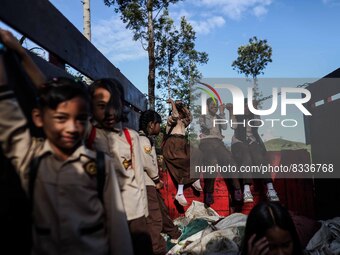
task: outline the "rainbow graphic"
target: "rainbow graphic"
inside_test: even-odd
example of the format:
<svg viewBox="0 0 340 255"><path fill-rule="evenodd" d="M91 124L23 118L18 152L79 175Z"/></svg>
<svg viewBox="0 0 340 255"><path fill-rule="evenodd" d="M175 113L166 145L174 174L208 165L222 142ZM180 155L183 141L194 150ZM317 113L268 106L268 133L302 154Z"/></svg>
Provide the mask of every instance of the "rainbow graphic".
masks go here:
<svg viewBox="0 0 340 255"><path fill-rule="evenodd" d="M197 88L203 91L212 98L215 104L217 105L217 104L214 94L215 94L218 99L218 100L221 106L223 104L220 96L216 90L211 85L198 81L196 82L210 89L210 92L208 89L199 87Z"/></svg>

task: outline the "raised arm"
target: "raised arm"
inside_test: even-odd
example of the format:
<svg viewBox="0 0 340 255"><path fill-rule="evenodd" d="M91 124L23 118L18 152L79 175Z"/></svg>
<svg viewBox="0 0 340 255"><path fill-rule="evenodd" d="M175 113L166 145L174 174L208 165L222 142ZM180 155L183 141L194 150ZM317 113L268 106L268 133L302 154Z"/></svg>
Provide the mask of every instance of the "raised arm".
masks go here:
<svg viewBox="0 0 340 255"><path fill-rule="evenodd" d="M3 43L7 48L12 50L17 53L21 61L21 63L24 69L36 87L39 88L45 83L46 79L46 78L39 68L36 65L31 58L27 52L20 44L16 38L8 31L1 29L0 30L0 38Z"/></svg>
<svg viewBox="0 0 340 255"><path fill-rule="evenodd" d="M7 76L5 68L5 64L4 61L3 56L0 52L0 86L3 86L7 85ZM0 42L1 44L1 40Z"/></svg>
<svg viewBox="0 0 340 255"><path fill-rule="evenodd" d="M186 127L191 123L192 119L192 115L190 111L187 107L184 107L183 110L184 112L184 116L186 116L182 119L181 119L185 126Z"/></svg>
<svg viewBox="0 0 340 255"><path fill-rule="evenodd" d="M24 170L26 170L29 161L34 152L32 144L33 144L27 125L27 122L25 117L19 106L12 88L8 82L5 67L5 62L3 57L0 53L0 146L7 158L9 158L16 169L19 173L23 180L25 180L24 175Z"/></svg>
<svg viewBox="0 0 340 255"><path fill-rule="evenodd" d="M167 103L171 104L172 112L172 114L168 117L167 124L169 126L175 126L177 123L179 116L179 114L175 103L170 97L167 101Z"/></svg>

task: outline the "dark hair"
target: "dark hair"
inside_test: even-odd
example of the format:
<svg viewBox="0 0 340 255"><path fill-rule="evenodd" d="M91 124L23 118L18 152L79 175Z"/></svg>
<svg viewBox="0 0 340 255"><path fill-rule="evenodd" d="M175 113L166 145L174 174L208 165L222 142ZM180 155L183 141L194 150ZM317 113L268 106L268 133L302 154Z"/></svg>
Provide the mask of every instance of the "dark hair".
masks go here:
<svg viewBox="0 0 340 255"><path fill-rule="evenodd" d="M118 122L127 122L128 120L127 116L128 112L124 110L124 104L125 100L124 89L122 85L117 79L105 78L104 79L100 79L93 82L90 86L90 94L92 99L97 88L103 88L110 92L111 97L110 100L110 105L113 109L113 113L114 117L117 121Z"/></svg>
<svg viewBox="0 0 340 255"><path fill-rule="evenodd" d="M84 99L88 104L89 100L89 96L88 91L86 85L79 81L70 78L62 77L57 78L53 78L45 83L43 87L38 90L38 95L37 106L42 109L45 108L56 109L60 103L70 100L76 97L80 97Z"/></svg>
<svg viewBox="0 0 340 255"><path fill-rule="evenodd" d="M148 124L151 122L157 123L161 123L162 121L161 117L156 111L152 110L147 110L143 112L142 113L139 119L139 130L142 130L146 135L147 136L149 135L147 129Z"/></svg>
<svg viewBox="0 0 340 255"><path fill-rule="evenodd" d="M216 102L218 107L218 103L216 98L211 97L206 100L206 104L209 106L212 102Z"/></svg>
<svg viewBox="0 0 340 255"><path fill-rule="evenodd" d="M292 219L287 209L278 203L268 202L263 202L256 205L251 211L248 216L246 224L245 232L241 247L241 255L248 255L248 242L250 238L253 234L256 234L256 240L258 240L264 236L267 230L271 228L276 226L284 230L289 232L292 238L293 244L293 255L301 255L302 253L301 245Z"/></svg>

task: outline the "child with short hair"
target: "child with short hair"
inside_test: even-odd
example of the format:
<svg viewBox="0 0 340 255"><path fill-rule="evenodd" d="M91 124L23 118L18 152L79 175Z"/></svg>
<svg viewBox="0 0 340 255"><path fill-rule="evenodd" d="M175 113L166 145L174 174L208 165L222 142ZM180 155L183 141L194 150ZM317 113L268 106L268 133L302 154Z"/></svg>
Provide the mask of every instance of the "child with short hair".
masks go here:
<svg viewBox="0 0 340 255"><path fill-rule="evenodd" d="M92 83L90 87L90 94L92 98L92 126L88 133L88 139L87 144L89 148L94 148L102 151L113 158L115 169L117 174L123 202L127 217L128 224L135 254L152 254L151 239L147 230L146 219L148 213L146 191L144 176L144 171L140 151L139 136L137 132L131 129L123 128L122 123L127 121L127 114L124 110L124 90L120 82L115 79L100 79Z"/></svg>
<svg viewBox="0 0 340 255"><path fill-rule="evenodd" d="M149 215L147 218L147 225L148 225L153 246L153 254L166 254L166 243L164 239L161 235L161 233L165 233L169 235L171 239L177 239L180 237L181 233L178 228L173 223L169 215L168 209L164 203L163 199L159 191L163 187L163 183L160 179L158 173L159 173L155 148L152 136L158 135L160 131L161 117L158 113L152 110L147 110L141 114L139 122L139 127L140 143L144 168L144 175L146 183L148 202Z"/></svg>
<svg viewBox="0 0 340 255"><path fill-rule="evenodd" d="M187 206L188 204L184 194L184 185L190 184L198 191L202 191L200 183L200 179L194 179L190 178L190 152L195 148L191 148L185 136L185 131L192 120L192 116L191 113L185 104L179 100L175 102L169 98L167 102L171 104L171 114L168 118L165 137L163 143L163 156L165 164L170 173L177 183L177 193L175 198L181 206Z"/></svg>
<svg viewBox="0 0 340 255"><path fill-rule="evenodd" d="M97 188L98 180L96 162L98 154L85 148L83 140L88 119L89 105L89 97L84 85L67 78L54 79L46 83L39 91L39 106L33 112L33 120L36 126L43 128L47 139L36 139L30 135L26 120L19 106L6 75L4 59L0 54L0 120L0 144L5 154L11 161L20 176L23 188L30 197L32 206L33 226L33 243L32 254L89 254L132 254L126 219L118 185L112 162L108 156L100 160L105 166L103 189L101 199L100 192ZM21 58L30 58L13 36L8 32L0 30L0 38L8 48L17 52Z"/></svg>

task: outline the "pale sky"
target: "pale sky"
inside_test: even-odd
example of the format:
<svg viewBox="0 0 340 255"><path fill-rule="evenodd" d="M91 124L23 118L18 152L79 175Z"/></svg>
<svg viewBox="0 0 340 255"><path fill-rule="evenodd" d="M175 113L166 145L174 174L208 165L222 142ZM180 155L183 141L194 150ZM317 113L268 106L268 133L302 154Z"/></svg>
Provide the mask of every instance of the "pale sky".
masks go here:
<svg viewBox="0 0 340 255"><path fill-rule="evenodd" d="M320 78L340 67L340 35L339 31L340 17L340 0L187 0L176 4L170 8L170 15L178 22L181 16L185 16L193 26L197 34L196 46L198 50L207 52L209 56L209 64L201 66L200 70L205 78L234 78L243 77L231 68L231 64L237 57L237 48L241 45L247 44L250 37L255 36L261 39L267 39L273 50L272 61L265 70L264 78ZM132 33L126 28L112 7L105 6L102 0L91 0L92 43L143 93L147 92L148 61L146 51L141 47L141 43L132 40ZM81 31L83 30L83 8L80 0L50 0L53 5ZM293 140L304 141L304 135L300 127L300 131L286 137ZM267 88L262 88L266 94ZM274 134L273 137L282 136Z"/></svg>

